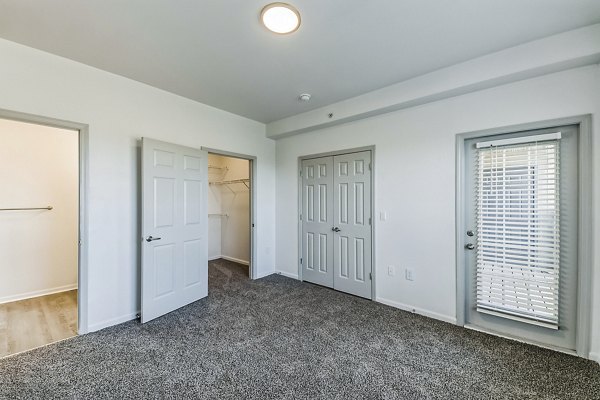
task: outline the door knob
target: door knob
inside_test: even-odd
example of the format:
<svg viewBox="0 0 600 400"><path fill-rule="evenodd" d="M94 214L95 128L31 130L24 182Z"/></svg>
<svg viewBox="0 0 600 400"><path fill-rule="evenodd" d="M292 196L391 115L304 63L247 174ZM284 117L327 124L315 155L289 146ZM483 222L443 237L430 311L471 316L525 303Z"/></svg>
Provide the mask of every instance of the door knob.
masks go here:
<svg viewBox="0 0 600 400"><path fill-rule="evenodd" d="M465 245L465 249L469 250L473 250L475 247L475 245L471 243L469 243Z"/></svg>
<svg viewBox="0 0 600 400"><path fill-rule="evenodd" d="M144 239L148 242L155 241L155 240L159 240L162 238L158 237L149 236Z"/></svg>
<svg viewBox="0 0 600 400"><path fill-rule="evenodd" d="M340 227L334 227L333 226L332 231L336 232L340 232L342 230L338 228Z"/></svg>
<svg viewBox="0 0 600 400"><path fill-rule="evenodd" d="M469 230L466 232L467 236L471 237L474 236L474 232L473 230Z"/></svg>

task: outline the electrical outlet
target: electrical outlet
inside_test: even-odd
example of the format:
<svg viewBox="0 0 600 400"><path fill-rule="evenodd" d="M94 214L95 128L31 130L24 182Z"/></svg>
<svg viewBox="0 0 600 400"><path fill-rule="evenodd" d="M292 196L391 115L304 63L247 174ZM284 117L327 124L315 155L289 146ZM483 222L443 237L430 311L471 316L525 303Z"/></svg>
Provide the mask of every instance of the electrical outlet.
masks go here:
<svg viewBox="0 0 600 400"><path fill-rule="evenodd" d="M409 281L413 281L414 279L414 271L411 269L407 268L405 271L405 279Z"/></svg>
<svg viewBox="0 0 600 400"><path fill-rule="evenodd" d="M385 211L381 211L380 214L380 220L382 221L386 221L387 219L387 212Z"/></svg>
<svg viewBox="0 0 600 400"><path fill-rule="evenodd" d="M395 267L391 265L389 266L388 267L388 275L391 276L395 276Z"/></svg>

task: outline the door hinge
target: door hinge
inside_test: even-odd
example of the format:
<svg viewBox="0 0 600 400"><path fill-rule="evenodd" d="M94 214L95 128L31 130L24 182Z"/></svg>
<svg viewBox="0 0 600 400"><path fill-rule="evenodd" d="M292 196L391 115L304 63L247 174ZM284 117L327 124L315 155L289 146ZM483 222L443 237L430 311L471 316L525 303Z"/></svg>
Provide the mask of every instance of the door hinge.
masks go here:
<svg viewBox="0 0 600 400"><path fill-rule="evenodd" d="M299 217L300 219L302 222L302 215L301 213Z"/></svg>
<svg viewBox="0 0 600 400"><path fill-rule="evenodd" d="M369 275L369 279L372 280L372 272L370 272Z"/></svg>
<svg viewBox="0 0 600 400"><path fill-rule="evenodd" d="M370 226L372 222L372 218L370 217L369 217L369 224Z"/></svg>
<svg viewBox="0 0 600 400"><path fill-rule="evenodd" d="M372 166L370 162L368 165L369 170L373 169L372 168Z"/></svg>
<svg viewBox="0 0 600 400"><path fill-rule="evenodd" d="M300 260L301 266L303 264L303 260L301 257Z"/></svg>
<svg viewBox="0 0 600 400"><path fill-rule="evenodd" d="M302 176L302 170L299 170L299 176Z"/></svg>

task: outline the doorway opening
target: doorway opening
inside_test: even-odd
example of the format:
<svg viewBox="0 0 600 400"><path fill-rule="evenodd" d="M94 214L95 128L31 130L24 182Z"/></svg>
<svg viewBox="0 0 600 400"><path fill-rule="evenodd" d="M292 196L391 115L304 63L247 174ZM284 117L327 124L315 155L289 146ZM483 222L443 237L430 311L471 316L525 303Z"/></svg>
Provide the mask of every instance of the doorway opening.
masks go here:
<svg viewBox="0 0 600 400"><path fill-rule="evenodd" d="M252 231L254 227L254 208L256 192L252 189L256 174L255 157L202 148L193 148L142 137L142 218L141 323L147 322L207 296L209 292L209 282L212 271L219 271L226 275L231 273L218 267L210 268L210 263L234 264L238 270L243 267L245 277L256 279L254 241ZM209 228L209 216L220 221ZM227 235L225 241L220 241L223 230ZM216 260L209 263L209 255ZM228 158L215 158L215 154ZM222 222L225 216L227 226ZM209 175L209 162L212 167Z"/></svg>
<svg viewBox="0 0 600 400"><path fill-rule="evenodd" d="M221 275L230 276L234 274L249 278L252 277L252 201L252 160L243 158L209 152L208 158L208 178L209 182L208 203L208 239L209 281L218 280Z"/></svg>
<svg viewBox="0 0 600 400"><path fill-rule="evenodd" d="M0 193L0 298L0 357L8 356L72 337L87 330L81 316L87 311L79 308L82 287L80 234L83 223L81 209L83 175L81 150L86 127L82 125L0 110L0 182L4 189Z"/></svg>

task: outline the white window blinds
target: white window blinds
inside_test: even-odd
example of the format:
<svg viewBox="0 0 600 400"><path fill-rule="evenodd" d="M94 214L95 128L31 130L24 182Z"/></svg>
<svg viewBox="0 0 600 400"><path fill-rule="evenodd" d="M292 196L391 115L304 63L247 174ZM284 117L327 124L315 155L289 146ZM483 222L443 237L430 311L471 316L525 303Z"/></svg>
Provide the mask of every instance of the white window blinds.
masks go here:
<svg viewBox="0 0 600 400"><path fill-rule="evenodd" d="M558 329L559 307L559 290L560 242L559 233L560 210L559 197L559 140L537 141L534 136L524 143L503 144L495 142L477 144L477 224L478 228L477 245L476 301L478 311Z"/></svg>

